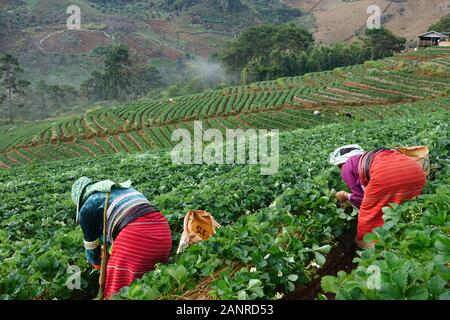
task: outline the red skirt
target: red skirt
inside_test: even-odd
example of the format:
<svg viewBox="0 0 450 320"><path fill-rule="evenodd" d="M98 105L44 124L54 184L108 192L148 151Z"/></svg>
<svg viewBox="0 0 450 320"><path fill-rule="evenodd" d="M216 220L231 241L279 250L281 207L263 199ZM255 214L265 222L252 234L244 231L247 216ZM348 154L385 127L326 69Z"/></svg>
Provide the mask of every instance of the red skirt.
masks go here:
<svg viewBox="0 0 450 320"><path fill-rule="evenodd" d="M172 238L170 229L166 218L159 212L153 212L137 218L122 229L113 243L111 255L107 266L106 283L104 294L105 299L109 299L114 294L118 293L122 287L129 286L136 278L140 278L147 272L153 270L156 263L166 263L171 253L172 245Z"/></svg>
<svg viewBox="0 0 450 320"><path fill-rule="evenodd" d="M387 150L382 152L375 157L370 168L370 180L365 190L358 218L357 235L357 240L363 240L364 235L372 232L372 229L384 225L382 208L387 206L391 203L401 204L403 202L414 198L420 195L426 182L426 176L419 164L413 159L399 152L391 150Z"/></svg>

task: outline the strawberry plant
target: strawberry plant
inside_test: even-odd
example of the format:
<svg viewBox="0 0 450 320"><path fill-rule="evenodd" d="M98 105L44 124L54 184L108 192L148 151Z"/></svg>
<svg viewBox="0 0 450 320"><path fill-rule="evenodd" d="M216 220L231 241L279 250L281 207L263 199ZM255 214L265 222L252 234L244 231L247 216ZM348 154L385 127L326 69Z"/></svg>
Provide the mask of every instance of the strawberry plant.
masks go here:
<svg viewBox="0 0 450 320"><path fill-rule="evenodd" d="M450 272L448 265L450 258L450 239L448 232L450 205L450 196L449 187L437 189L434 194L421 196L418 200L390 208L386 208L384 217L385 225L375 230L373 234L366 236L368 240L378 240L376 248L362 251L355 260L358 264L358 268L348 275L342 271L335 277L329 276L322 278L322 286L325 291L336 293L336 299L399 299L418 300L435 299L450 300L450 289L448 284L450 280ZM378 272L378 285L373 285L370 279L374 277L373 270Z"/></svg>
<svg viewBox="0 0 450 320"><path fill-rule="evenodd" d="M327 160L330 152L348 141L360 141L365 149L425 144L430 147L432 168L424 195L416 200L385 210L386 224L367 237L378 242L374 249L359 251L356 271L322 279L323 289L334 293L338 299L448 299L449 223L449 176L448 97L429 98L418 102L387 103L410 97L413 89L403 92L404 85L414 85L410 73L389 69L392 61L378 61L393 81L398 78L399 85L393 88L380 80L382 73L367 74L364 67L344 68L338 72L321 73L182 97L178 98L169 109L166 101L139 102L109 110L94 111L79 119L24 126L21 139L7 133L8 141L1 144L0 165L0 182L0 299L58 299L91 298L96 294L98 274L85 263L81 229L74 222L74 208L69 195L72 182L81 175L118 180L131 179L135 187L144 193L152 203L161 208L170 223L175 248L181 235L184 215L190 208L210 211L222 226L213 237L189 248L180 255L173 253L168 264L160 265L120 292L116 299L161 299L190 297L201 288L207 293L207 298L228 299L273 299L316 278L341 234L352 232L357 212L340 209L334 198L335 191L345 188L338 170L329 166ZM177 126L192 131L200 109L206 118L212 114L223 116L208 119L204 127L218 128L223 132L225 127L269 127L295 131L282 133L280 137L280 169L274 176L261 176L259 166L227 165L174 165L167 150L128 154L93 156L101 154L171 147L170 134ZM295 97L318 103L348 101L356 97L371 107L320 105L323 117L314 116L311 110L298 107L279 110L267 110L291 99L296 106L302 105ZM416 86L421 88L420 95L433 94L446 88L448 78L422 75ZM53 134L76 139L9 150L19 142L50 141ZM67 287L69 265L80 269L80 289L72 290ZM375 267L380 269L381 290L370 289L367 283ZM357 121L347 120L338 113L353 112ZM107 132L112 134L105 137L94 134ZM0 130L1 135L15 129ZM359 122L376 118L385 120ZM236 116L236 110L244 111Z"/></svg>

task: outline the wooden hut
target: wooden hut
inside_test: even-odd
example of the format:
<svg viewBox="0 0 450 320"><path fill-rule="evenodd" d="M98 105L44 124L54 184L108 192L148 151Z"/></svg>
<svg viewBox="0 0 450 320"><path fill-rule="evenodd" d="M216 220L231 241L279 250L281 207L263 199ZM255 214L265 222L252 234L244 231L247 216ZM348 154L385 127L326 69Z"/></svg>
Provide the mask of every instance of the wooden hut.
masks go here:
<svg viewBox="0 0 450 320"><path fill-rule="evenodd" d="M434 31L431 31L417 36L419 40L418 42L418 46L419 48L423 48L431 46L438 46L440 42L448 42L449 40L449 36L445 34Z"/></svg>

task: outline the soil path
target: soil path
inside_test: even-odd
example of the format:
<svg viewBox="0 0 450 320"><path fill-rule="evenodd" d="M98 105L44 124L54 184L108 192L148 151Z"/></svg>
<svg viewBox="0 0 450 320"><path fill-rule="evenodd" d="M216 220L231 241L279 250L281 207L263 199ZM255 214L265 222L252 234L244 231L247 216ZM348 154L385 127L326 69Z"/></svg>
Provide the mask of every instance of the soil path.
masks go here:
<svg viewBox="0 0 450 320"><path fill-rule="evenodd" d="M324 265L320 270L317 277L312 280L307 286L303 285L298 285L295 291L285 296L285 300L316 300L318 294L323 292L320 283L322 277L328 275L335 275L342 270L348 273L356 268L356 264L352 262L356 254L357 247L354 241L354 236L350 231L339 238L339 244L331 250ZM334 300L336 295L327 293L325 295L330 300Z"/></svg>

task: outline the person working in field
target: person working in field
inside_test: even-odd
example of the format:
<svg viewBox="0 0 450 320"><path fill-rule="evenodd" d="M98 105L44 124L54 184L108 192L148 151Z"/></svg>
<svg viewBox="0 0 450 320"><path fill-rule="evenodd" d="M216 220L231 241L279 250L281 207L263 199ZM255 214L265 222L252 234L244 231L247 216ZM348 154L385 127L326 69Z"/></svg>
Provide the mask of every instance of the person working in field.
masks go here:
<svg viewBox="0 0 450 320"><path fill-rule="evenodd" d="M122 287L130 285L134 279L142 277L144 273L153 269L155 264L159 262L167 262L171 252L172 244L172 238L167 219L162 214L159 209L151 205L144 195L133 188L129 182L117 184L109 180L94 182L91 178L81 177L73 184L71 197L77 208L76 221L80 223L84 236L84 244L88 262L99 270L101 262L101 243L105 243L103 236L105 230L108 250L111 255L106 267L106 282L102 298L109 299L114 294L119 292ZM106 230L104 228L104 213L106 213ZM104 210L106 204L108 210Z"/></svg>
<svg viewBox="0 0 450 320"><path fill-rule="evenodd" d="M363 242L363 237L375 228L384 225L382 208L392 203L399 204L420 195L426 182L426 174L416 160L398 151L381 148L367 152L363 151L359 145L348 145L336 149L330 156L330 164L338 166L341 170L341 176L351 192L340 191L335 194L338 201L348 201L359 210L356 241L359 247L367 248L374 245Z"/></svg>

